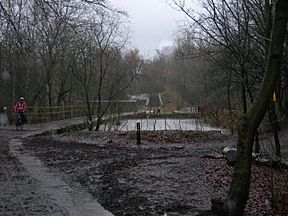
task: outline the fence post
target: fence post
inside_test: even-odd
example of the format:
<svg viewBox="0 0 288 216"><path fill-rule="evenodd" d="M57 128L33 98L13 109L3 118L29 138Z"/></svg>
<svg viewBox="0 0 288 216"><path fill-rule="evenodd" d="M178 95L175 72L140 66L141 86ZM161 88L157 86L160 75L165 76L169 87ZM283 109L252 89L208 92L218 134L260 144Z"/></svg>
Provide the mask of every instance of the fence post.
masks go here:
<svg viewBox="0 0 288 216"><path fill-rule="evenodd" d="M140 145L141 143L140 130L140 122L137 122L137 133L136 131L137 135L137 145Z"/></svg>

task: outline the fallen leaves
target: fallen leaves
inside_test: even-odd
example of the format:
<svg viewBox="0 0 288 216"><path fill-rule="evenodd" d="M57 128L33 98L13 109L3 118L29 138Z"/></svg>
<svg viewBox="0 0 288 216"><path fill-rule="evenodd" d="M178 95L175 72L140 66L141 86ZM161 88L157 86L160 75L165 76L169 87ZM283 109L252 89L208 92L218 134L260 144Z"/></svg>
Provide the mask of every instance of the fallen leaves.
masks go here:
<svg viewBox="0 0 288 216"><path fill-rule="evenodd" d="M158 143L189 143L213 141L222 141L228 138L229 136L224 135L217 131L202 132L196 131L180 131L174 130L176 131L142 131L141 134L141 139L145 140L149 142ZM136 139L135 133L130 132L126 134L126 137L130 139Z"/></svg>
<svg viewBox="0 0 288 216"><path fill-rule="evenodd" d="M272 168L255 165L252 165L251 179L250 188L249 199L246 206L245 213L246 216L271 216L269 215L278 216L288 216L288 185L287 183L288 179L286 175L287 171L280 170L276 170ZM227 197L231 182L232 181L233 167L228 166L225 159L205 159L206 176L213 189L214 198L220 198L224 201Z"/></svg>
<svg viewBox="0 0 288 216"><path fill-rule="evenodd" d="M226 159L209 157L200 158L202 156L222 152L223 144L227 137L219 132L166 131L141 131L141 138L146 141L139 147L135 145L136 133L128 132L119 134L115 133L92 132L76 133L67 135L55 142L55 139L34 139L29 145L37 152L39 157L49 162L71 176L76 181L87 187L94 196L98 196L99 192L104 191L100 195L103 202L120 215L124 215L129 212L138 212L130 215L154 215L158 215L169 208L164 203L169 201L171 197L184 202L195 196L195 191L200 190L199 194L209 200L215 198L220 198L224 201L229 191L234 168L228 165ZM270 215L281 216L288 215L288 195L287 176L280 170L275 170L264 166L253 165L252 170L250 195L246 208L245 216L266 216ZM180 189L177 184L185 186L185 193L179 193ZM182 215L176 204L172 210ZM141 197L148 194L151 200ZM183 205L180 209L191 211ZM114 140L108 144L106 140ZM157 206L151 209L150 205ZM99 187L103 182L103 188ZM178 198L183 195L183 199ZM138 190L135 185L139 186Z"/></svg>

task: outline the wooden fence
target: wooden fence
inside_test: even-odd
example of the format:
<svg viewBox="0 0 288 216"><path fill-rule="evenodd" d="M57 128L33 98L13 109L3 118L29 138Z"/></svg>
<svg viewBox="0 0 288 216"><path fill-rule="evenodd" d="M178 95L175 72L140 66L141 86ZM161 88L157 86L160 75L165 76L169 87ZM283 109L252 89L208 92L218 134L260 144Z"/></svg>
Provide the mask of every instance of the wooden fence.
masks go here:
<svg viewBox="0 0 288 216"><path fill-rule="evenodd" d="M83 117L87 115L87 106L82 103L77 105L60 106L46 107L40 107L34 106L30 107L28 106L27 118L29 123L38 123L59 120L74 118L79 117ZM142 101L134 101L130 100L124 101L110 101L111 105L107 111L107 114L123 112L130 112L139 110L139 108L145 105ZM12 106L10 112L8 113L11 123L15 123L16 114ZM92 112L95 114L97 110L97 102L93 102L95 103L91 105ZM103 109L104 109L105 103L109 103L107 101L103 101Z"/></svg>
<svg viewBox="0 0 288 216"><path fill-rule="evenodd" d="M28 112L29 118L31 121L38 122L42 122L54 120L60 120L74 118L87 115L86 114L86 106L82 105L74 105L70 106L64 106L44 107L32 107L28 108Z"/></svg>
<svg viewBox="0 0 288 216"><path fill-rule="evenodd" d="M28 107L27 116L29 122L32 123L38 123L56 120L60 120L74 118L84 116L86 115L86 106L82 105L71 105L69 106L63 106L43 107ZM14 107L12 107L12 111L9 116L10 116L10 122L14 122L16 117L16 113L14 113Z"/></svg>

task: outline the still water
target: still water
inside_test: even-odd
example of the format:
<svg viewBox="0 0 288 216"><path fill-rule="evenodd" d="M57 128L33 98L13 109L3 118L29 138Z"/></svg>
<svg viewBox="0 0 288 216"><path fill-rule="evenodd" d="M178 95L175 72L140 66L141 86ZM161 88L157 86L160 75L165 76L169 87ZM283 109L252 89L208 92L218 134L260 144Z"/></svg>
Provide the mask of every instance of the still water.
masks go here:
<svg viewBox="0 0 288 216"><path fill-rule="evenodd" d="M107 131L111 130L126 131L131 131L136 130L137 121L138 123L139 121L141 130L146 130L150 131L159 130L181 130L185 131L189 130L196 131L209 131L213 130L222 131L222 129L215 127L210 126L204 123L197 119L129 119L127 120L122 120L119 125L102 125L101 130Z"/></svg>

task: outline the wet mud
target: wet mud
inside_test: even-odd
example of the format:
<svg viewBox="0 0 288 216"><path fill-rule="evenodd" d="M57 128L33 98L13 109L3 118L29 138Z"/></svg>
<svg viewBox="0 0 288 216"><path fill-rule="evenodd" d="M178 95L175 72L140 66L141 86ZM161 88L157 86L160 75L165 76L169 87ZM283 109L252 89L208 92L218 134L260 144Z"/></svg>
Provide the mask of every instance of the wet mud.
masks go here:
<svg viewBox="0 0 288 216"><path fill-rule="evenodd" d="M25 147L43 161L47 167L62 176L65 181L72 185L78 183L97 199L99 203L115 215L172 215L214 215L210 212L211 204L210 199L217 194L209 180L209 174L210 160L202 157L211 154L220 154L223 147L234 144L229 137L218 132L143 132L141 145L137 145L133 133L82 132L58 136L29 138L24 141ZM206 166L208 171L204 172Z"/></svg>
<svg viewBox="0 0 288 216"><path fill-rule="evenodd" d="M45 196L41 193L39 193L38 184L34 179L29 176L27 172L22 165L16 158L11 156L8 154L0 154L0 161L1 165L0 170L0 189L1 193L0 200L0 216L34 216L39 215L60 216L64 216L69 215L55 203L51 202L50 198Z"/></svg>
<svg viewBox="0 0 288 216"><path fill-rule="evenodd" d="M103 132L80 132L56 136L28 138L24 140L24 146L47 166L49 170L58 175L73 188L75 184L80 185L87 191L104 207L115 215L146 216L161 215L174 216L213 215L210 210L211 206L211 199L215 198L225 200L231 183L233 167L229 166L224 158L219 157L224 146L235 146L235 138L216 131L212 132L170 131L160 131L156 132L141 132L141 145L136 145L136 133L128 132L109 133ZM249 196L245 211L245 216L253 216L288 215L287 202L282 197L288 197L287 177L283 171L253 164L252 167L251 184ZM276 201L272 206L271 199L272 195L276 197ZM271 189L271 183L273 183L273 195Z"/></svg>

